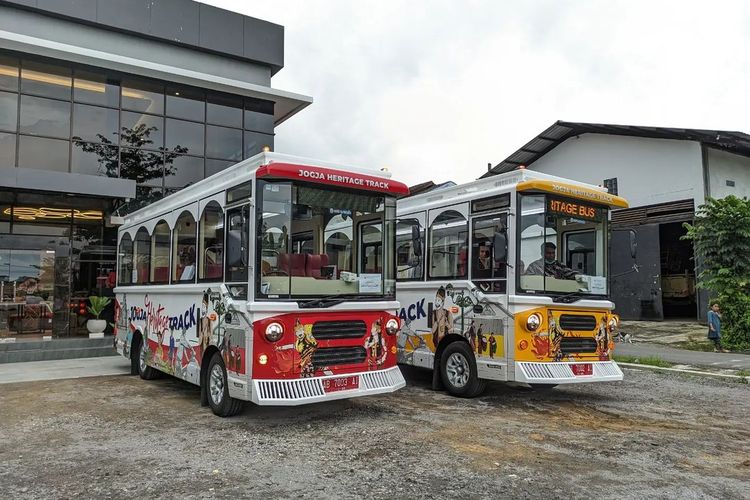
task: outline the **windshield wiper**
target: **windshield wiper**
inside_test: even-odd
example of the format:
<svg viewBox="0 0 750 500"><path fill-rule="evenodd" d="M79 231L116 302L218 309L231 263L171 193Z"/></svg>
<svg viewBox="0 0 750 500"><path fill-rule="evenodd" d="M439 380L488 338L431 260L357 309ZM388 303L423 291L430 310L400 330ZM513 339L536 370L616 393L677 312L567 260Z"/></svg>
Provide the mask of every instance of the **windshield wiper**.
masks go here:
<svg viewBox="0 0 750 500"><path fill-rule="evenodd" d="M332 295L305 301L298 301L299 308L308 308L321 307L325 308L329 307L343 303L346 299L346 297L343 298L339 295Z"/></svg>
<svg viewBox="0 0 750 500"><path fill-rule="evenodd" d="M576 291L553 297L552 301L556 303L565 303L567 304L575 302L582 299L585 296L579 291Z"/></svg>

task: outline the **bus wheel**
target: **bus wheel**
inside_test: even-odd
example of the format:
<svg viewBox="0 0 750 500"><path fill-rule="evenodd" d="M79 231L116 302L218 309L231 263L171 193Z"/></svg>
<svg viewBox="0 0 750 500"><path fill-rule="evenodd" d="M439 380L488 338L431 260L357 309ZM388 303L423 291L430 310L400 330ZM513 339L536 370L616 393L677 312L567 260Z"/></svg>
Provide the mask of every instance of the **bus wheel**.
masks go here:
<svg viewBox="0 0 750 500"><path fill-rule="evenodd" d="M147 340L141 339L138 345L138 372L141 378L145 380L152 380L158 378L160 372L154 368L148 366L146 361L147 351Z"/></svg>
<svg viewBox="0 0 750 500"><path fill-rule="evenodd" d="M226 370L224 364L223 360L219 352L215 352L210 361L204 383L207 384L208 402L214 414L223 417L229 417L237 414L243 409L243 402L229 396Z"/></svg>
<svg viewBox="0 0 750 500"><path fill-rule="evenodd" d="M462 397L474 397L482 393L485 388L485 381L478 378L476 364L472 351L467 343L459 341L455 341L448 345L443 352L441 359L440 368L441 378L446 389L451 395Z"/></svg>

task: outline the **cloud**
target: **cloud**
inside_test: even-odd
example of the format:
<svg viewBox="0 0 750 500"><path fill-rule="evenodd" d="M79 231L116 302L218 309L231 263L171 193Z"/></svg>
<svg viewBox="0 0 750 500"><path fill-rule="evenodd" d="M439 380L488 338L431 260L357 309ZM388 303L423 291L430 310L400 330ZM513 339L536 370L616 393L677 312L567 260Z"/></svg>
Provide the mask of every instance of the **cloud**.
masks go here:
<svg viewBox="0 0 750 500"><path fill-rule="evenodd" d="M413 1L349 2L334 0L255 2L215 0L210 4L285 25L285 66L273 79L273 86L314 96L314 104L276 129L276 151L378 168L387 165L398 179L413 184L427 180L466 182L483 174L488 163L498 163L558 119L580 121L749 131L746 89L750 80L750 56L744 49L750 41L750 5L743 2L693 3L688 2L504 1Z"/></svg>

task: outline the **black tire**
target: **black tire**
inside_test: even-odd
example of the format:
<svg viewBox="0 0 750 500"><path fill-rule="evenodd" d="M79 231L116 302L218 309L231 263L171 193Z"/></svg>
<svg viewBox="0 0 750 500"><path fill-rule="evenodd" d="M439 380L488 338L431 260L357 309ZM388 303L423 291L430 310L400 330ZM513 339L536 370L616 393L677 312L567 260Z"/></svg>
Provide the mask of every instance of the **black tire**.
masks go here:
<svg viewBox="0 0 750 500"><path fill-rule="evenodd" d="M137 364L138 372L141 378L145 380L153 380L159 378L161 372L152 367L148 366L145 362L147 341L142 338L138 344L136 360Z"/></svg>
<svg viewBox="0 0 750 500"><path fill-rule="evenodd" d="M471 398L479 395L483 392L486 386L486 382L478 378L476 362L474 355L470 347L467 343L460 341L455 341L448 345L443 352L440 361L440 373L443 384L447 391L453 396Z"/></svg>
<svg viewBox="0 0 750 500"><path fill-rule="evenodd" d="M228 383L227 374L223 360L219 352L215 352L212 357L209 363L204 382L209 405L214 414L221 417L229 417L239 414L243 408L243 401L230 397L228 391Z"/></svg>

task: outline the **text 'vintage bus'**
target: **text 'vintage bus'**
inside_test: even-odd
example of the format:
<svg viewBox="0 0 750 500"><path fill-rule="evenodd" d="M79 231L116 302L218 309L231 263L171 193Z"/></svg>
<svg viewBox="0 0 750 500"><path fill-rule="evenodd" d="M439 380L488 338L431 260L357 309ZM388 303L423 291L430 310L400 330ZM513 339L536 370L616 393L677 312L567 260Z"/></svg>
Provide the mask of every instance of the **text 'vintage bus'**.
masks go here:
<svg viewBox="0 0 750 500"><path fill-rule="evenodd" d="M608 213L611 207L628 207L625 200L597 187L522 169L504 174L399 200L397 236L397 283L402 328L399 337L399 362L434 370L434 386L442 385L453 395L472 396L482 392L486 380L509 381L544 387L570 383L622 380L622 372L611 357L618 317L612 313L614 304L608 300Z"/></svg>
<svg viewBox="0 0 750 500"><path fill-rule="evenodd" d="M394 258L396 196L408 193L407 186L389 179L389 173L344 167L272 153L261 153L127 216L119 230L116 349L131 360L133 372L148 380L164 372L201 386L201 402L223 417L238 413L244 400L263 405L292 405L394 391L405 385L397 363L396 333L398 329Z"/></svg>

